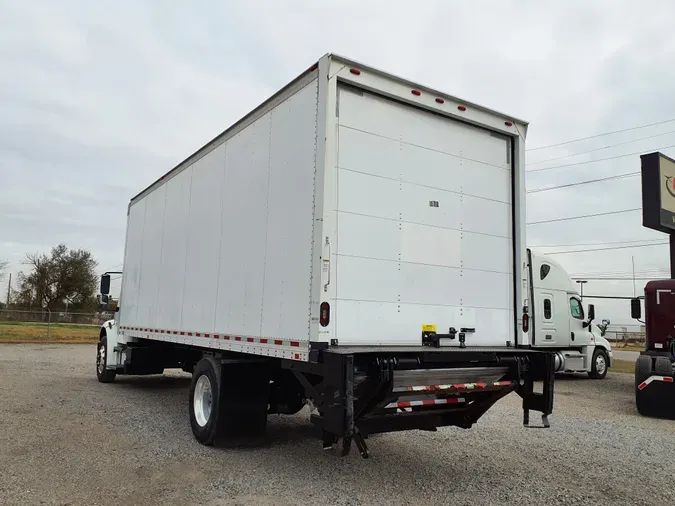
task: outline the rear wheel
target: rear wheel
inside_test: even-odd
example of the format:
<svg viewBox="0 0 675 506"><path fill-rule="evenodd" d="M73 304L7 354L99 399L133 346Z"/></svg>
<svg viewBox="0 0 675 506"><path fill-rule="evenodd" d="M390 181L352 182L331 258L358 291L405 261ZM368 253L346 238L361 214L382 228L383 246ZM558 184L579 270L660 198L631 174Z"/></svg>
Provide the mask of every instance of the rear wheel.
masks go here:
<svg viewBox="0 0 675 506"><path fill-rule="evenodd" d="M190 390L189 405L190 422L194 436L201 443L207 445L214 445L219 434L219 417L221 377L221 365L214 357L205 357L198 362L194 369Z"/></svg>
<svg viewBox="0 0 675 506"><path fill-rule="evenodd" d="M608 356L604 349L596 348L592 358L591 371L589 372L589 376L594 379L603 379L606 377L608 370Z"/></svg>
<svg viewBox="0 0 675 506"><path fill-rule="evenodd" d="M650 404L648 395L644 393L644 391L639 389L639 387L645 380L651 376L653 371L652 366L652 360L650 356L640 355L636 361L635 368L635 389L636 407L639 413L644 416L655 416L654 407Z"/></svg>
<svg viewBox="0 0 675 506"><path fill-rule="evenodd" d="M108 353L107 338L102 336L97 346L96 367L96 371L98 382L107 383L114 381L116 375L115 371L107 368L107 357Z"/></svg>
<svg viewBox="0 0 675 506"><path fill-rule="evenodd" d="M206 445L236 445L244 442L258 444L265 434L270 393L269 382L269 371L265 365L242 362L222 365L219 360L213 357L207 357L200 360L194 368L189 399L190 420L193 433L198 441Z"/></svg>
<svg viewBox="0 0 675 506"><path fill-rule="evenodd" d="M673 366L671 361L669 357L661 356L663 357L656 357L654 366L654 370L655 374L659 375L668 376L673 376Z"/></svg>

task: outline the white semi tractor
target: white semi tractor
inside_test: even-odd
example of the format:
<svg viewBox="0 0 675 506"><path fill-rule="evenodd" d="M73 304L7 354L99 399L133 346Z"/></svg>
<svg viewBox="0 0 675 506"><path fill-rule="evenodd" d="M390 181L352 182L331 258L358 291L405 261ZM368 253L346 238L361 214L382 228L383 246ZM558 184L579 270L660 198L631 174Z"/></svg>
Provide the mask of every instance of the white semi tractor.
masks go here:
<svg viewBox="0 0 675 506"><path fill-rule="evenodd" d="M120 304L114 319L101 326L96 375L101 382L112 382L117 374L156 374L177 367L193 374L188 404L191 427L197 440L208 445L264 435L268 413L293 414L310 405L310 421L320 428L325 449L341 441L344 455L355 442L364 457L368 455L364 438L373 433L413 429L434 430L442 426L471 427L496 401L514 391L522 397L525 426L531 409L541 412L545 427L552 411L555 353L533 349L528 330L528 259L525 234L525 122L335 55L326 55L268 100L131 199L129 206ZM108 297L110 275L102 276L102 301ZM535 392L534 381L543 381L543 390Z"/></svg>
<svg viewBox="0 0 675 506"><path fill-rule="evenodd" d="M611 365L612 355L611 345L601 334L597 326L592 325L595 315L594 305L588 305L588 315L585 314L581 298L568 274L562 266L551 258L528 249L529 260L528 264L529 294L532 304L531 316L532 320L529 331L529 342L535 349L547 349L555 352L555 372L586 372L593 379L604 379Z"/></svg>

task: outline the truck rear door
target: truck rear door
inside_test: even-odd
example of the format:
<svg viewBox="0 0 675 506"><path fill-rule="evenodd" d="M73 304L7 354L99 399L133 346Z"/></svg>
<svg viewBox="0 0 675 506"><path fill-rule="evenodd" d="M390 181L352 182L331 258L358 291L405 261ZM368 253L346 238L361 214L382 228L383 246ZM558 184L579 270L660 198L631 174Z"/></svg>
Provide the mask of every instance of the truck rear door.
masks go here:
<svg viewBox="0 0 675 506"><path fill-rule="evenodd" d="M340 85L338 89L337 126L337 228L335 298L336 336L341 344L420 345L423 325L446 334L450 327L476 330L467 334L466 345L504 346L515 338L514 249L512 160L511 141L509 137L369 92ZM457 346L458 342L447 339L441 345Z"/></svg>

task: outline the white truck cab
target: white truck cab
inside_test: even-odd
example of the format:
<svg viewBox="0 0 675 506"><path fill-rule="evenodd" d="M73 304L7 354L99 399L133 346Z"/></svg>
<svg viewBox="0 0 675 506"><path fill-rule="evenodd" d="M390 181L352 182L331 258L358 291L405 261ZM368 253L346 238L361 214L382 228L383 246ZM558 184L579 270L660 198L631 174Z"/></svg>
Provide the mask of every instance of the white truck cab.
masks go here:
<svg viewBox="0 0 675 506"><path fill-rule="evenodd" d="M600 330L591 323L595 317L593 305L589 305L587 315L574 284L563 267L551 258L528 249L529 267L529 284L531 304L531 324L528 332L532 347L540 349L551 349L556 351L555 368L557 372L587 372L591 378L601 379L605 377L612 360L611 344L600 334Z"/></svg>

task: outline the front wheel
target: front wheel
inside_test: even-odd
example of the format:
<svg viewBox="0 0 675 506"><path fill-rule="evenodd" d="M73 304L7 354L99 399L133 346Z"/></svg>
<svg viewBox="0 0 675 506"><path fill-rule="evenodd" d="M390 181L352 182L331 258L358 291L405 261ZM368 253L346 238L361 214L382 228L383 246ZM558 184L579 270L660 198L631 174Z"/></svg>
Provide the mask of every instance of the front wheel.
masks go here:
<svg viewBox="0 0 675 506"><path fill-rule="evenodd" d="M96 372L98 381L102 383L109 383L114 381L116 375L115 371L107 368L107 358L108 350L106 337L101 337L97 347L96 366Z"/></svg>
<svg viewBox="0 0 675 506"><path fill-rule="evenodd" d="M608 370L608 355L603 349L597 348L594 352L592 360L591 369L589 376L594 379L603 379L606 377Z"/></svg>

